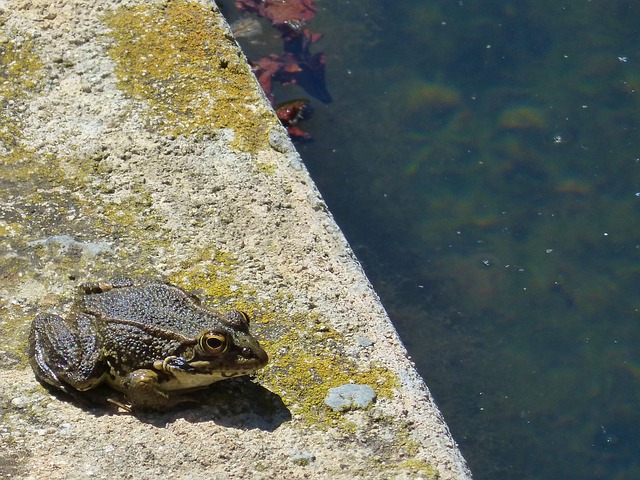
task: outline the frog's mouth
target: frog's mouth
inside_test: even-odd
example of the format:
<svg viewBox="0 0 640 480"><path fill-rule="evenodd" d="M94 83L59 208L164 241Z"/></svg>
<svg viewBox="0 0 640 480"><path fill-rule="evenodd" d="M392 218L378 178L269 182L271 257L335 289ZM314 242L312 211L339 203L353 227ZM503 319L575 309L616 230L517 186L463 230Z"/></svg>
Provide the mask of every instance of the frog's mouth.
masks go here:
<svg viewBox="0 0 640 480"><path fill-rule="evenodd" d="M164 371L168 378L162 382L162 389L167 391L176 390L181 390L204 387L221 380L249 374L254 372L262 366L256 362L248 362L245 364L237 364L222 362L194 361L178 368L165 368Z"/></svg>
<svg viewBox="0 0 640 480"><path fill-rule="evenodd" d="M268 356L264 350L260 349L259 351L244 351L237 355L228 355L223 358L216 359L198 360L189 361L185 371L193 374L210 375L220 375L221 378L227 378L249 374L265 366L268 362Z"/></svg>
<svg viewBox="0 0 640 480"><path fill-rule="evenodd" d="M262 348L252 349L246 347L235 349L218 358L199 358L188 360L181 356L169 357L162 361L154 362L154 368L166 374L168 378L163 384L163 389L172 390L201 387L225 379L250 374L266 365L268 361L268 355Z"/></svg>

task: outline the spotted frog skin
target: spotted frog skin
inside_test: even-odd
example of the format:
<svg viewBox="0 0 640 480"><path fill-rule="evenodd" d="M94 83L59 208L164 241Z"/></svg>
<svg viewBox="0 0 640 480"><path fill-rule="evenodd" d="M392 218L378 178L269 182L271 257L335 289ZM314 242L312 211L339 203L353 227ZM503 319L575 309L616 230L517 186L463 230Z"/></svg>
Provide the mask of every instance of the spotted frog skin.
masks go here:
<svg viewBox="0 0 640 480"><path fill-rule="evenodd" d="M185 392L204 387L223 379L249 374L265 366L269 360L267 354L249 332L249 318L244 312L232 311L221 313L201 306L197 298L174 285L159 281L136 283L126 277L105 283L88 283L81 286L82 293L67 320L52 314L39 314L32 323L29 341L29 361L36 375L42 382L80 398L99 385L106 384L124 394L127 404L116 403L130 410L165 410L177 404L192 400Z"/></svg>

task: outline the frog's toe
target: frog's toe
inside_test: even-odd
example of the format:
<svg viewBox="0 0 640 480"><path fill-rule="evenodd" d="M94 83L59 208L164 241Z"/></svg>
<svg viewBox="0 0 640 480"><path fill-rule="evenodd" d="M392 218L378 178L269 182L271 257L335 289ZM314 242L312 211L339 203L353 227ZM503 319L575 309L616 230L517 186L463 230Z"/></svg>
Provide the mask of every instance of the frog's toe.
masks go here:
<svg viewBox="0 0 640 480"><path fill-rule="evenodd" d="M169 396L164 392L158 388L159 383L157 373L152 370L144 369L139 369L130 373L123 382L126 397L133 408L137 408L145 410L163 410L169 407L171 403Z"/></svg>
<svg viewBox="0 0 640 480"><path fill-rule="evenodd" d="M37 353L30 357L30 364L38 379L42 382L60 389L64 389L64 385L56 374L48 365L41 354Z"/></svg>

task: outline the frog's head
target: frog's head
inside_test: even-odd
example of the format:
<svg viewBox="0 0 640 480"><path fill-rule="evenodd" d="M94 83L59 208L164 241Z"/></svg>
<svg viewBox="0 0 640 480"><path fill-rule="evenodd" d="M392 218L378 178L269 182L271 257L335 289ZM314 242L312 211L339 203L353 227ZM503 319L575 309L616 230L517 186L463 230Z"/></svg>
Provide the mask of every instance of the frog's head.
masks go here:
<svg viewBox="0 0 640 480"><path fill-rule="evenodd" d="M162 370L171 373L179 383L181 388L197 387L215 382L227 378L245 375L252 373L266 365L268 361L268 355L253 336L249 332L249 318L246 313L238 311L231 311L223 314L222 322L214 327L202 330L179 357L170 357L164 360Z"/></svg>
<svg viewBox="0 0 640 480"><path fill-rule="evenodd" d="M238 311L226 312L225 317L226 328L218 328L201 332L197 338L197 343L192 350L193 358L187 360L189 365L197 369L202 361L207 363L208 367L218 371L222 377L245 375L253 372L265 366L268 361L268 355L253 336L249 332L249 318L246 313Z"/></svg>

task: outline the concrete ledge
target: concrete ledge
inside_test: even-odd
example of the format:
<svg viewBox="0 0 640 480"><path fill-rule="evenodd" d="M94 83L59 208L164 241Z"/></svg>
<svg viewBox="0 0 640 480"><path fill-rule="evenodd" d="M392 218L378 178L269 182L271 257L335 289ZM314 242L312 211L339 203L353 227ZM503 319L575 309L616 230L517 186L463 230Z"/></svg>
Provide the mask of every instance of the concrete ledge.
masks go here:
<svg viewBox="0 0 640 480"><path fill-rule="evenodd" d="M427 478L456 479L471 478L465 462L378 299L255 80L221 16L208 2L60 1L0 1L0 88L4 108L0 118L1 191L0 230L0 410L0 477L61 478ZM271 364L254 378L223 381L202 393L203 407L160 414L123 415L101 409L83 409L42 389L26 365L25 348L29 323L37 311L67 312L77 283L120 275L164 277L205 297L212 306L247 310L253 318L252 329L271 356Z"/></svg>

